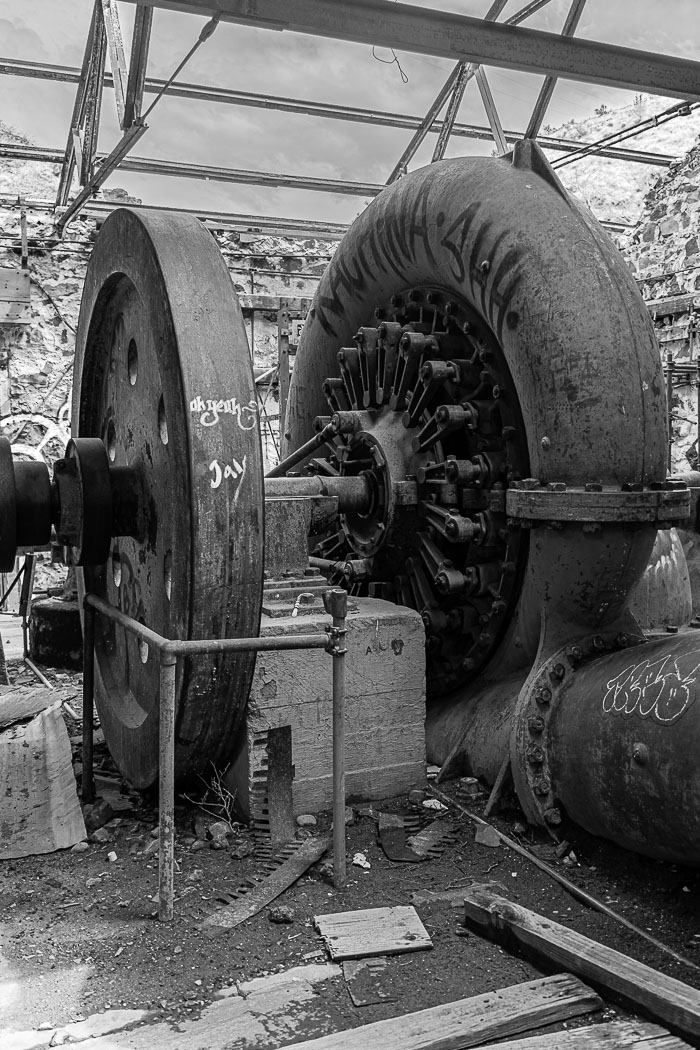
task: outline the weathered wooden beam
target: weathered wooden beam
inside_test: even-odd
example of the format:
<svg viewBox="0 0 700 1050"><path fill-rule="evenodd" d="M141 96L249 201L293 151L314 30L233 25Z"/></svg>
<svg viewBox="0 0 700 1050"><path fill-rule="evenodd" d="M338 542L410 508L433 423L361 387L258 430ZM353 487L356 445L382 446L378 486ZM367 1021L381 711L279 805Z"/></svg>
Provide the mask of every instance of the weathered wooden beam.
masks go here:
<svg viewBox="0 0 700 1050"><path fill-rule="evenodd" d="M146 73L148 54L153 18L153 9L139 4L136 12L133 32L127 84L125 98L124 121L123 126L126 130L140 117L142 102L146 81Z"/></svg>
<svg viewBox="0 0 700 1050"><path fill-rule="evenodd" d="M539 979L396 1017L390 1018L295 1044L295 1050L366 1050L371 1047L386 1050L460 1050L485 1044L599 1009L603 1004L591 991L567 974Z"/></svg>
<svg viewBox="0 0 700 1050"><path fill-rule="evenodd" d="M700 101L700 62L584 39L568 38L542 31L519 28L444 11L383 0L345 0L341 5L334 0L145 0L150 6L200 15L220 15L222 21L343 40L495 66L630 90Z"/></svg>
<svg viewBox="0 0 700 1050"><path fill-rule="evenodd" d="M508 933L522 946L543 955L556 966L565 968L622 999L647 1015L666 1024L674 1031L697 1042L700 1037L700 991L560 924L501 897L488 886L473 886L465 891L465 919L496 939Z"/></svg>
<svg viewBox="0 0 700 1050"><path fill-rule="evenodd" d="M634 1019L630 1021L617 1021L600 1023L580 1028L556 1031L498 1043L497 1050L690 1050L690 1044L670 1034L660 1026Z"/></svg>

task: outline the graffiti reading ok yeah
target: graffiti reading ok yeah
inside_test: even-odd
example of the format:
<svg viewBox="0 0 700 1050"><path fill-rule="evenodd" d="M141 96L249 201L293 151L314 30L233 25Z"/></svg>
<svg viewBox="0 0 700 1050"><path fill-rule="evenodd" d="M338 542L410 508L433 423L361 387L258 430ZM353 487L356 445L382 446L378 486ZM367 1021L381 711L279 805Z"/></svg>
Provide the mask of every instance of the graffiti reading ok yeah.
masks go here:
<svg viewBox="0 0 700 1050"><path fill-rule="evenodd" d="M629 717L635 715L644 719L650 718L664 725L669 725L677 721L694 702L695 696L690 687L696 682L700 664L695 653L686 658L687 671L678 666L683 657L675 658L667 656L652 662L646 660L637 665L631 665L607 683L607 690L603 699L603 709L606 714L617 714Z"/></svg>
<svg viewBox="0 0 700 1050"><path fill-rule="evenodd" d="M231 415L235 417L238 425L242 430L251 430L257 425L258 407L253 399L243 406L236 397L225 399L204 399L199 395L193 398L189 405L191 413L199 415L199 423L205 427L211 427L218 424L222 415Z"/></svg>

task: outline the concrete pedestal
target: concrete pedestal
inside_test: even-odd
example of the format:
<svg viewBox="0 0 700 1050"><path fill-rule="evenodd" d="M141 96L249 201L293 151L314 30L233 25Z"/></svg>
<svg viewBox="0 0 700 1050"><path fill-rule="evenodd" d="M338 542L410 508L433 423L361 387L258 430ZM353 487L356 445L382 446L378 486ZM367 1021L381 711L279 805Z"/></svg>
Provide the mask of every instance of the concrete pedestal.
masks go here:
<svg viewBox="0 0 700 1050"><path fill-rule="evenodd" d="M346 789L348 802L386 798L406 793L425 777L425 632L420 615L412 610L376 599L349 598L346 670ZM268 776L268 730L291 726L293 777L291 785L293 815L330 809L332 804L332 658L321 650L259 653L248 705L247 719L238 754L226 780L237 793L237 804L245 817L264 821L266 787ZM330 621L319 601L298 616L263 615L260 635L321 633Z"/></svg>

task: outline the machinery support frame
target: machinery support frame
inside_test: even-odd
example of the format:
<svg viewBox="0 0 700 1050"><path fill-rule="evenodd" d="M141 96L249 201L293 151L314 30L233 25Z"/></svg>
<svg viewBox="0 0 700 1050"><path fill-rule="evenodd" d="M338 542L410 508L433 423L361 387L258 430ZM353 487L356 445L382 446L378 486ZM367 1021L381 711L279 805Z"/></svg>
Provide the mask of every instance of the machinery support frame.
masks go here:
<svg viewBox="0 0 700 1050"><path fill-rule="evenodd" d="M324 603L333 620L324 633L291 636L287 635L247 638L188 640L167 639L90 592L85 595L83 605L83 680L82 729L83 765L81 800L84 805L94 801L94 779L93 730L95 675L95 623L97 614L121 626L157 652L160 668L159 715L159 898L158 919L171 922L174 912L174 839L176 672L180 658L214 653L322 649L333 657L333 818L334 881L337 888L345 883L345 825L344 720L347 593L338 589L326 592Z"/></svg>

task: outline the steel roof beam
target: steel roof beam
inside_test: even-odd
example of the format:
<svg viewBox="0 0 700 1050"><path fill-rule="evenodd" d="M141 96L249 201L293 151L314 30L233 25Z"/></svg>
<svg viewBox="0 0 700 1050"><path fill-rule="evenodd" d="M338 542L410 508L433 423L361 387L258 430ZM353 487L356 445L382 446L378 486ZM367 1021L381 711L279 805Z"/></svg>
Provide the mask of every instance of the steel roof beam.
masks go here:
<svg viewBox="0 0 700 1050"><path fill-rule="evenodd" d="M570 38L547 32L485 21L477 18L385 0L257 0L145 0L150 6L199 15L220 15L221 21L386 47L461 61L468 61L564 79L696 101L700 101L700 62L579 38Z"/></svg>
<svg viewBox="0 0 700 1050"><path fill-rule="evenodd" d="M525 138L537 138L547 109L550 102L558 79L550 75L544 81L524 135ZM587 0L573 0L562 30L562 36L573 36L584 9Z"/></svg>
<svg viewBox="0 0 700 1050"><path fill-rule="evenodd" d="M125 126L125 98L127 82L127 72L123 41L116 0L102 0L103 18L110 60L114 93L119 125L122 130Z"/></svg>
<svg viewBox="0 0 700 1050"><path fill-rule="evenodd" d="M359 196L375 196L384 189L384 185L358 183L293 175L195 165L149 158L127 158L119 162L119 171L135 171L148 174L280 187ZM55 164L62 159L61 150L0 142L0 157ZM616 230L628 229L628 224L599 220L604 227ZM98 155L95 159L102 164L111 158ZM96 208L105 202L92 202Z"/></svg>
<svg viewBox="0 0 700 1050"><path fill-rule="evenodd" d="M127 85L125 97L125 106L123 127L128 128L140 117L142 101L146 80L146 70L153 16L153 9L139 5L136 12L133 33Z"/></svg>
<svg viewBox="0 0 700 1050"><path fill-rule="evenodd" d="M295 175L191 164L145 157L118 158L119 171L134 172L244 184L291 188L356 196L375 196L385 188L382 184L352 182ZM0 157L58 164L64 156L60 150L0 142ZM109 173L115 169L114 152L109 155L98 155L94 158L100 166L100 174L104 171L103 165L110 163ZM100 185L106 176L101 174ZM144 124L140 130L146 130Z"/></svg>
<svg viewBox="0 0 700 1050"><path fill-rule="evenodd" d="M395 113L332 105L282 96L265 95L194 84L176 83L167 88L166 94L189 99L279 111L311 116L413 130L419 127L423 118ZM13 75L69 83L80 83L80 72L77 68L0 58L0 75ZM610 158L666 167L676 158L671 155L656 152L609 147L596 154ZM493 137L489 127L456 122L451 131L452 136L489 140ZM566 153L576 151L585 143L540 135L537 140L542 147ZM147 77L144 86L145 93L159 93L166 81ZM512 143L523 137L521 132L505 130L504 135ZM432 133L440 133L444 121L436 119L428 130ZM111 75L105 74L105 86L113 86Z"/></svg>

